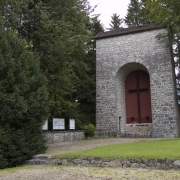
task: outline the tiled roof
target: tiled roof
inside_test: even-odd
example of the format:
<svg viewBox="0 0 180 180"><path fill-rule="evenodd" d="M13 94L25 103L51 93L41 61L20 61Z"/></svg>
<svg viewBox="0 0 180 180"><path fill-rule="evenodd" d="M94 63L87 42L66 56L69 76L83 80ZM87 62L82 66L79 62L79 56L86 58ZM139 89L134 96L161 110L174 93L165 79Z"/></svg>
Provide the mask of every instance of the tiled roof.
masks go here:
<svg viewBox="0 0 180 180"><path fill-rule="evenodd" d="M138 33L146 31L148 31L156 29L160 29L161 27L157 24L147 24L149 25L137 26L136 26L128 28L124 28L116 30L103 32L99 32L95 37L95 39L101 39L108 38L112 37L125 35L130 34Z"/></svg>

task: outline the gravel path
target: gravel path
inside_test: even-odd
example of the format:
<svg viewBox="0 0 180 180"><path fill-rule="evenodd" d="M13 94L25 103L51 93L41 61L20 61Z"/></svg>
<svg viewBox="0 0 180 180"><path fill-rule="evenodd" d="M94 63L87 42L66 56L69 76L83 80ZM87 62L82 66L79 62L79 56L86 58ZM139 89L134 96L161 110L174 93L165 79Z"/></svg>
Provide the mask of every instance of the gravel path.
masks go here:
<svg viewBox="0 0 180 180"><path fill-rule="evenodd" d="M143 169L137 168L139 169L125 168L111 168L89 167L82 167L78 166L74 167L68 166L25 166L18 170L12 171L8 171L8 172L4 170L0 171L0 180L80 180L78 179L87 180L180 180L180 171L174 170L165 170L147 169ZM152 139L124 138L108 138L106 139L82 140L83 141L69 142L52 145L48 145L48 149L46 154L60 154L60 153L76 151L81 150L88 149L99 146L111 144L124 143L143 141L147 140L149 141L156 140L160 140L156 138L156 139L150 138Z"/></svg>
<svg viewBox="0 0 180 180"><path fill-rule="evenodd" d="M163 170L140 169L120 168L110 168L88 167L69 167L58 166L60 167L39 166L29 167L31 168L24 167L25 169L18 170L14 172L10 172L0 171L0 179L3 180L81 180L134 180L180 180L180 171L171 170L167 171Z"/></svg>
<svg viewBox="0 0 180 180"><path fill-rule="evenodd" d="M165 138L106 138L104 139L96 139L84 140L69 142L65 142L57 144L49 144L47 149L46 154L50 154L52 155L56 154L60 154L68 152L79 151L89 149L96 147L101 146L112 144L129 143L141 141L147 141L160 140Z"/></svg>

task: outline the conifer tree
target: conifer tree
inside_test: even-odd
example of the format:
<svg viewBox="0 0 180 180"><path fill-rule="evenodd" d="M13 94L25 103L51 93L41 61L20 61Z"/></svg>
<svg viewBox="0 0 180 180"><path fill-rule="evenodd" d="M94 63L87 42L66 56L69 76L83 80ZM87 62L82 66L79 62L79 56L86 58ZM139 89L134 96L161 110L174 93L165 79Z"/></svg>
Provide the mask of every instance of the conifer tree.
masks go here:
<svg viewBox="0 0 180 180"><path fill-rule="evenodd" d="M146 24L150 23L149 22L147 15L147 11L145 11L145 4L146 0L131 0L129 5L128 6L127 13L124 20L125 24L129 27L134 26L138 26Z"/></svg>
<svg viewBox="0 0 180 180"><path fill-rule="evenodd" d="M47 87L49 92L50 120L54 117L73 118L78 114L78 115L82 112L80 108L77 108L78 104L75 100L77 96L81 97L85 95L87 91L87 88L82 88L85 82L86 86L93 87L93 93L89 93L89 98L95 100L94 85L94 77L95 69L91 70L91 66L95 67L95 56L93 55L93 61L87 61L87 46L86 42L90 41L92 34L89 30L89 22L90 20L89 15L92 10L87 0L63 0L59 1L35 0L30 1L26 0L23 1L17 0L15 4L13 0L3 1L4 2L0 6L2 16L6 19L5 24L6 28L17 29L20 37L25 39L33 45L32 49L39 55L41 70L48 80ZM86 121L84 119L88 119L89 115L83 112L86 116L79 121L82 125ZM89 109L95 109L95 102L87 104ZM90 72L90 76L86 75ZM91 118L94 123L94 118Z"/></svg>
<svg viewBox="0 0 180 180"><path fill-rule="evenodd" d="M8 12L6 27L12 27L18 30L20 36L26 38L27 41L33 43L33 50L37 52L40 58L40 63L42 71L48 79L49 100L50 112L50 120L53 117L69 117L73 118L77 104L75 101L75 96L78 84L76 82L79 77L78 72L86 66L84 59L86 55L86 46L85 42L89 41L90 35L87 28L87 24L89 23L89 14L90 8L87 0L66 0L56 1L36 0L31 1L26 0L22 1L18 1L15 3L12 2L9 6L3 6Z"/></svg>
<svg viewBox="0 0 180 180"><path fill-rule="evenodd" d="M148 17L153 23L157 23L161 26L163 27L167 27L169 31L170 43L170 44L173 48L173 54L176 71L176 80L177 84L178 92L180 92L180 20L179 22L180 13L179 8L180 10L180 1L178 0L168 1L170 0L147 0L146 5L146 10L149 12ZM159 36L160 38L167 37L167 34L160 34Z"/></svg>
<svg viewBox="0 0 180 180"><path fill-rule="evenodd" d="M119 17L121 16L116 13L114 13L111 17L111 21L109 25L111 27L107 29L110 30L116 30L122 28L124 27L122 27L123 19Z"/></svg>
<svg viewBox="0 0 180 180"><path fill-rule="evenodd" d="M25 39L19 39L17 32L10 29L5 30L4 23L0 22L0 27L0 98L0 153L0 168L15 166L22 164L25 160L32 157L33 155L44 152L45 148L45 141L42 132L42 127L44 119L47 115L48 111L47 104L48 95L46 87L46 78L42 74L40 70L40 66L38 57L31 51L31 45L27 43Z"/></svg>
<svg viewBox="0 0 180 180"><path fill-rule="evenodd" d="M88 15L89 11L88 2L85 0L81 1L77 0L65 0L54 3L50 1L48 5L49 8L48 12L50 15L49 22L51 23L51 27L45 23L45 28L48 33L43 33L42 40L45 39L49 42L43 45L43 54L46 53L46 57L43 56L41 63L43 69L44 69L49 80L49 84L48 85L50 93L50 107L51 117L57 117L74 118L76 114L76 106L78 105L75 101L80 84L82 84L81 80L86 76L84 71L88 68L86 60L85 62L86 54L86 43L90 38L90 33L88 32L87 25L89 22L89 17ZM84 91L86 89L81 89ZM87 78L87 82L89 82Z"/></svg>
<svg viewBox="0 0 180 180"><path fill-rule="evenodd" d="M94 38L99 32L103 32L104 31L104 27L103 25L98 18L100 16L94 16L90 21L88 27L89 33L91 34L91 38L87 43L86 41L87 47L87 51L84 58L85 65L83 69L82 67L79 73L79 77L77 80L77 85L78 83L77 90L77 94L76 94L78 102L77 103L78 105L76 109L77 114L76 115L77 127L81 129L82 129L85 124L93 124L95 125L96 102L96 42Z"/></svg>

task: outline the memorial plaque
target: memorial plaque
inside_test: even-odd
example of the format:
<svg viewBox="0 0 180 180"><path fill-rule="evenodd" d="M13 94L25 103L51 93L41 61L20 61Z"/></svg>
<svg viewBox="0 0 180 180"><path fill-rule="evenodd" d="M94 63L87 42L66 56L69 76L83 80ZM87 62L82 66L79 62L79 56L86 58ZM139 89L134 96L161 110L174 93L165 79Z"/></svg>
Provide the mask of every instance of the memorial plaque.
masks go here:
<svg viewBox="0 0 180 180"><path fill-rule="evenodd" d="M48 130L48 120L45 120L43 126L42 125L42 130Z"/></svg>
<svg viewBox="0 0 180 180"><path fill-rule="evenodd" d="M64 130L65 128L65 120L60 118L53 118L53 130Z"/></svg>
<svg viewBox="0 0 180 180"><path fill-rule="evenodd" d="M70 119L69 122L69 126L70 130L74 130L75 128L75 119Z"/></svg>

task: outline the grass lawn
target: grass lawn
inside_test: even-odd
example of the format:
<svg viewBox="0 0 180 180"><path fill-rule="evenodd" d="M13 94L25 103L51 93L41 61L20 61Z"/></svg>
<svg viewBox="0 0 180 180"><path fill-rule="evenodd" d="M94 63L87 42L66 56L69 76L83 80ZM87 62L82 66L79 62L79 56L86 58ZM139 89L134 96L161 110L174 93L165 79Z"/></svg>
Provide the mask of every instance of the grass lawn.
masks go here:
<svg viewBox="0 0 180 180"><path fill-rule="evenodd" d="M98 147L92 149L69 153L64 154L56 155L56 157L90 157L111 158L136 158L155 159L155 158L159 159L163 158L174 159L180 158L180 138L176 138L176 139L163 140L151 141L144 141L131 143L123 144L117 144L104 146Z"/></svg>

